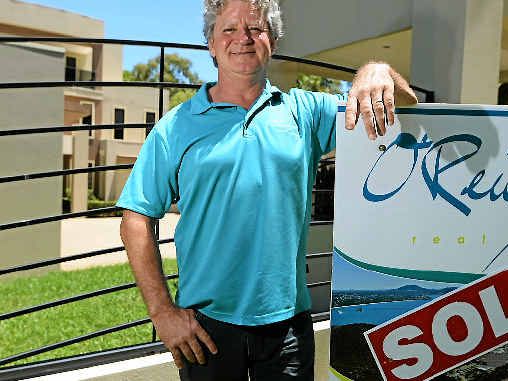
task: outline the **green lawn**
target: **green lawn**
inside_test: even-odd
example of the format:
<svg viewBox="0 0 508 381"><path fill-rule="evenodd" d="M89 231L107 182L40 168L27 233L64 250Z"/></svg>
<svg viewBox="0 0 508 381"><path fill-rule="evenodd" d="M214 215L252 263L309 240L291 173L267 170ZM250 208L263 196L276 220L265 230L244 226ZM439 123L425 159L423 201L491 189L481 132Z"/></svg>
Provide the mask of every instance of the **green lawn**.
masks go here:
<svg viewBox="0 0 508 381"><path fill-rule="evenodd" d="M138 289L134 288L40 311L0 322L0 358L3 358L92 332L147 317L147 313ZM73 271L53 271L44 275L0 281L0 313L5 313L67 297L134 281L129 265L125 264ZM123 346L147 342L151 340L152 327L150 323L119 332L96 338L9 364L7 366L86 353ZM176 259L165 259L164 270L166 274L177 273ZM176 293L177 281L172 279L169 283L172 296Z"/></svg>

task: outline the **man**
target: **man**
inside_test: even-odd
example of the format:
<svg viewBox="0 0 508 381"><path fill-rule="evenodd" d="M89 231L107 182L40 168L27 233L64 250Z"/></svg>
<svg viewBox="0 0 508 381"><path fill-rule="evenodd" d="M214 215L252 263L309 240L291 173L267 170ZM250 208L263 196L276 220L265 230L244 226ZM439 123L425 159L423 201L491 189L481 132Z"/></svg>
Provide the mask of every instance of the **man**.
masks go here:
<svg viewBox="0 0 508 381"><path fill-rule="evenodd" d="M147 138L118 203L125 210L121 227L121 233L135 277L160 338L172 353L182 380L212 380L229 381L264 380L313 380L314 339L310 314L310 298L306 287L305 254L308 224L310 217L312 187L320 157L335 148L335 119L338 97L327 94L312 93L294 89L287 95L270 84L266 77L267 66L283 30L277 0L205 0L205 34L211 55L218 69L218 82L204 85L193 98L172 110L161 119ZM346 116L346 127L352 130L361 112L370 140L386 132L385 120L394 123L394 94L405 103L416 103L416 98L406 82L387 65L371 63L359 70L350 93ZM176 199L181 213L175 236L180 279L176 304L172 302L158 262L152 226L153 219L162 217Z"/></svg>

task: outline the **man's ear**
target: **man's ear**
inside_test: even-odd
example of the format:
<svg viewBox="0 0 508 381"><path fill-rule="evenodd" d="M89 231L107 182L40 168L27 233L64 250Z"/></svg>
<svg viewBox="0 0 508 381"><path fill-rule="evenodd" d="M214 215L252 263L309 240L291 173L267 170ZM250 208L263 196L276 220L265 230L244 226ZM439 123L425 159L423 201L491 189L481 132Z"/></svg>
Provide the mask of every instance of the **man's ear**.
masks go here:
<svg viewBox="0 0 508 381"><path fill-rule="evenodd" d="M277 40L271 38L270 41L271 51L271 55L275 54L275 52L278 46L277 44Z"/></svg>
<svg viewBox="0 0 508 381"><path fill-rule="evenodd" d="M216 52L214 46L214 41L212 37L208 42L208 47L211 57L214 58L216 57Z"/></svg>

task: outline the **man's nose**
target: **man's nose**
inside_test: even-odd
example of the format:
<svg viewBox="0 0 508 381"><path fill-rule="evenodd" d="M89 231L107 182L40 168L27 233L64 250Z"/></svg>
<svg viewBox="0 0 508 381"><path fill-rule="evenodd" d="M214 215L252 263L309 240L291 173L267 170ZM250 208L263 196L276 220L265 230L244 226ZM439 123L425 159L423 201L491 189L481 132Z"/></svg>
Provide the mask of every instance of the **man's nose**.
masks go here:
<svg viewBox="0 0 508 381"><path fill-rule="evenodd" d="M253 41L252 34L248 27L244 27L246 28L240 28L239 30L240 36L239 34L239 39L241 43L249 44L250 43Z"/></svg>

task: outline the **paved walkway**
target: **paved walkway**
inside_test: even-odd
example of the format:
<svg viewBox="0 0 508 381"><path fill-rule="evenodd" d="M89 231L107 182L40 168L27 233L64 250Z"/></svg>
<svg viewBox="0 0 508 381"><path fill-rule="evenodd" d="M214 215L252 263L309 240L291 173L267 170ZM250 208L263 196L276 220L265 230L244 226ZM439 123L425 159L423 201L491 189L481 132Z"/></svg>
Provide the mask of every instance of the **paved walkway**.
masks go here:
<svg viewBox="0 0 508 381"><path fill-rule="evenodd" d="M119 229L121 217L89 218L84 217L72 219L62 221L61 230L61 255L65 256L114 247L123 245L119 235ZM71 270L103 265L107 265L123 263L128 261L125 251L102 255L91 258L67 262L60 265L63 270ZM179 219L180 214L168 213L164 218L160 220L160 238L165 239L174 237L174 230ZM175 257L175 247L173 243L160 245L162 257Z"/></svg>

